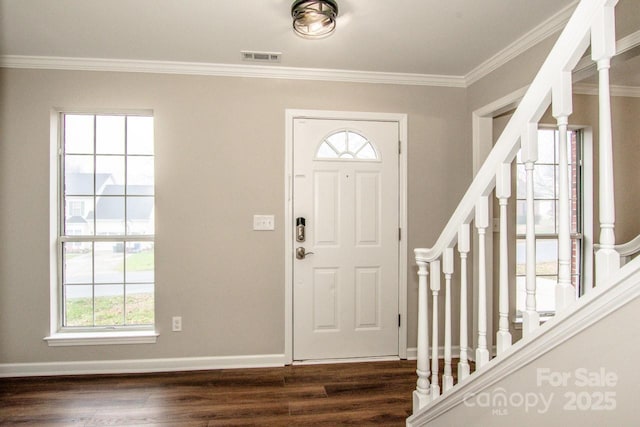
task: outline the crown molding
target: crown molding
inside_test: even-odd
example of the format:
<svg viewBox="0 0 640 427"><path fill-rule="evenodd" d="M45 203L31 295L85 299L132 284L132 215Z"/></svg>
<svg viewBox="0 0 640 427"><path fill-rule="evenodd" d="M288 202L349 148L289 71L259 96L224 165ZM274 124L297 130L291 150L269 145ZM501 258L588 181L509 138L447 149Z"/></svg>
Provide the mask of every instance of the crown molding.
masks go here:
<svg viewBox="0 0 640 427"><path fill-rule="evenodd" d="M5 55L0 57L0 67L7 68L62 70L129 72L190 75L261 78L325 81L359 83L453 87L462 88L466 87L464 77L458 76L378 72L326 69L318 69L270 66L217 64L209 63L161 61L64 57L38 56Z"/></svg>
<svg viewBox="0 0 640 427"><path fill-rule="evenodd" d="M579 1L575 0L570 4L548 19L524 35L490 58L479 65L471 71L464 77L466 86L471 85L537 44L563 29L566 25Z"/></svg>
<svg viewBox="0 0 640 427"><path fill-rule="evenodd" d="M610 95L614 97L629 97L640 98L640 87L634 86L610 85ZM590 84L585 83L574 85L573 92L575 94L597 96L599 95L599 89L597 84Z"/></svg>

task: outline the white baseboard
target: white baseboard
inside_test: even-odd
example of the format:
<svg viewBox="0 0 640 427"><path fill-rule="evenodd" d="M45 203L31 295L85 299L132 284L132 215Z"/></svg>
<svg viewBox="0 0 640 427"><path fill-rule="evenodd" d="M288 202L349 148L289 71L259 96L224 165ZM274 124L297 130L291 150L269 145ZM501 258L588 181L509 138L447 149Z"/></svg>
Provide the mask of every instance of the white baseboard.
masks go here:
<svg viewBox="0 0 640 427"><path fill-rule="evenodd" d="M147 359L100 361L84 361L62 362L0 364L0 377L48 376L94 374L115 374L161 372L226 369L238 369L272 367L280 367L285 365L285 354L270 354L268 355L255 355L181 358Z"/></svg>

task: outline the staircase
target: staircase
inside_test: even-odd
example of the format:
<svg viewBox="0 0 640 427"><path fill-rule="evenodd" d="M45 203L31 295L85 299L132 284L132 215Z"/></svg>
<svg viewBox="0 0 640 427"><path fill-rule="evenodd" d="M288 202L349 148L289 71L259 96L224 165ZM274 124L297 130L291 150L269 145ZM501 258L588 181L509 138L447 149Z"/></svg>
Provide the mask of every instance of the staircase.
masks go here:
<svg viewBox="0 0 640 427"><path fill-rule="evenodd" d="M438 239L432 247L414 249L418 269L418 307L417 384L413 396L413 416L406 421L408 425L423 425L462 402L468 396L479 392L532 360L561 345L569 338L640 296L640 258L632 259L640 250L640 236L627 244L617 245L615 239L615 221L609 67L616 50L614 11L618 0L582 0L544 63ZM595 245L595 282L579 299L571 277L571 232L569 163L567 157L567 132L572 111L573 73L590 46L590 59L597 65L599 84L598 186L599 202L599 244ZM559 148L558 279L555 288L556 313L554 318L542 323L536 307L536 243L533 178L538 156L538 122L550 106L559 131ZM508 220L507 212L512 186L512 164L519 150L526 172L526 307L522 314L522 339L514 344L509 325ZM487 269L493 262L486 248L489 227L494 194L499 206L499 281L498 328L495 338L497 355L493 359L488 342L488 320L494 316L488 309ZM454 368L452 361L452 304L459 308L459 361ZM441 331L438 298L444 277L444 338L440 340ZM468 267L472 246L475 246L476 279L470 288ZM452 301L453 277L459 277L459 301ZM470 352L469 331L472 322L475 326L475 353ZM439 372L439 347L444 349L444 370ZM467 310L474 292L474 310ZM457 382L454 381L453 368L457 369ZM475 371L471 372L471 360L475 361ZM459 273L453 268L460 264Z"/></svg>

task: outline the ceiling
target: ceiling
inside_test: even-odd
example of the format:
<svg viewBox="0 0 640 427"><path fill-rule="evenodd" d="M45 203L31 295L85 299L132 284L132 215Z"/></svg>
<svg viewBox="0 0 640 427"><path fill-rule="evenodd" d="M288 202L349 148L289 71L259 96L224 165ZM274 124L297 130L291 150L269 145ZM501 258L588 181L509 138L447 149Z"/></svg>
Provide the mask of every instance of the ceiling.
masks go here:
<svg viewBox="0 0 640 427"><path fill-rule="evenodd" d="M142 61L240 65L257 65L242 61L241 51L281 52L281 61L268 67L414 74L466 78L505 52L517 51L517 46L527 47L561 28L576 4L574 0L339 0L338 29L332 36L321 40L306 40L295 35L291 29L290 0L0 0L0 58L19 57L99 58L109 60ZM621 0L620 3L640 5L639 0Z"/></svg>
<svg viewBox="0 0 640 427"><path fill-rule="evenodd" d="M223 64L242 64L240 50L282 52L282 60L277 66L289 67L463 76L568 6L576 4L574 0L339 0L338 30L331 37L321 40L305 40L295 35L291 29L290 0L0 0L0 55L45 56L191 62Z"/></svg>

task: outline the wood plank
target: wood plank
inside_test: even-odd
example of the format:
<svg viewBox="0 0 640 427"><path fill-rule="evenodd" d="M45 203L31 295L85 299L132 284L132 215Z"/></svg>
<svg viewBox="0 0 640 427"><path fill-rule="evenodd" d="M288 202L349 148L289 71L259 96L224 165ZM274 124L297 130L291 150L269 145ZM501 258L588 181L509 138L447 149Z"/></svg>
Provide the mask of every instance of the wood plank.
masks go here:
<svg viewBox="0 0 640 427"><path fill-rule="evenodd" d="M411 413L411 394L416 384L416 361L393 361L385 362L326 364L238 370L224 370L124 375L99 375L56 377L10 378L0 380L0 425L75 426L127 425L184 426L188 427L226 425L321 425L354 424L404 425L406 417Z"/></svg>

